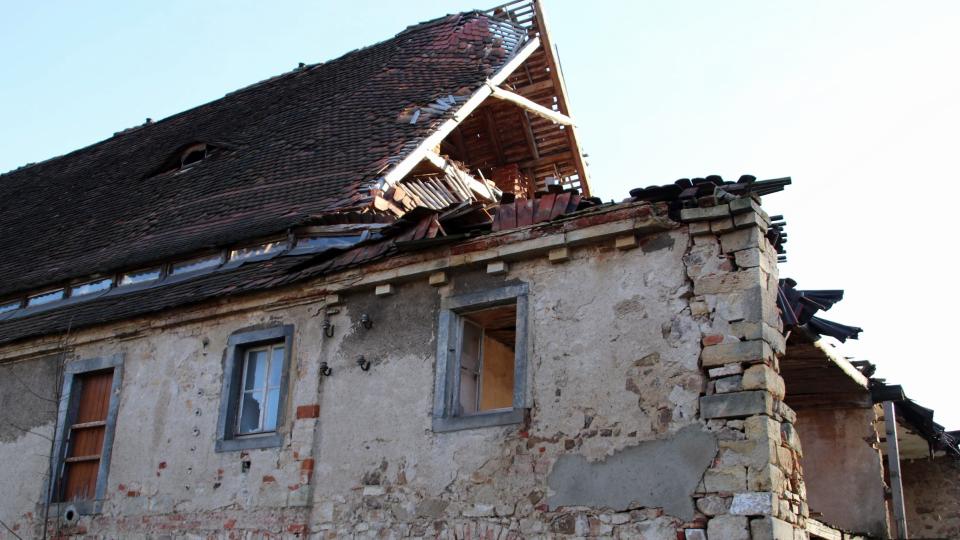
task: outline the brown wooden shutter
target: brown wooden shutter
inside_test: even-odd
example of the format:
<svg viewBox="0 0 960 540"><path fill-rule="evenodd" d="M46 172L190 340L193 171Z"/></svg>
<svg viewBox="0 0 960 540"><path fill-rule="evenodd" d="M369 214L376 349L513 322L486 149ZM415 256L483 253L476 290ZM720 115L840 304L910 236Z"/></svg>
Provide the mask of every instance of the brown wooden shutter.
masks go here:
<svg viewBox="0 0 960 540"><path fill-rule="evenodd" d="M114 370L109 370L80 375L76 379L79 393L75 414L70 422L67 438L67 449L62 477L63 501L84 500L91 500L95 498L97 480L101 459Z"/></svg>

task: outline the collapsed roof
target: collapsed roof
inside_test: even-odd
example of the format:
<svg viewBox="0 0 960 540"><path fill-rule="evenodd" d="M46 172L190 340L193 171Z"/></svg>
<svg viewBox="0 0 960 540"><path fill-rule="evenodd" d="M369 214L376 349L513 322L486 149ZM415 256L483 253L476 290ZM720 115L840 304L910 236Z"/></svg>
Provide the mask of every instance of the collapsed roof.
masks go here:
<svg viewBox="0 0 960 540"><path fill-rule="evenodd" d="M0 301L36 288L65 286L78 279L111 274L291 230L335 213L376 214L394 219L417 207L437 207L466 200L495 199L499 191L489 179L534 191L552 183L588 193L587 175L566 102L563 83L538 4L524 0L489 10L454 14L407 28L393 38L325 63L306 65L171 117L117 133L112 138L63 156L0 175ZM438 161L437 149L447 156Z"/></svg>

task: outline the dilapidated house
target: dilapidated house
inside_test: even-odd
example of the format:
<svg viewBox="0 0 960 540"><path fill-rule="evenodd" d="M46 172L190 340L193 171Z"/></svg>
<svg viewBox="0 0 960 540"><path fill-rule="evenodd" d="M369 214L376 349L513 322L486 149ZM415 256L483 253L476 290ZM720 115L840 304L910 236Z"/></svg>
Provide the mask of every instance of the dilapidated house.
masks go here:
<svg viewBox="0 0 960 540"><path fill-rule="evenodd" d="M0 537L630 538L695 539L888 537L907 521L917 537L957 534L958 442L898 388L871 379L871 365L843 360L819 339L824 334L845 340L859 331L815 316L842 296L838 291L803 291L777 275L785 239L782 222L761 209L761 197L783 190L790 179L725 181L711 176L634 190L618 204L595 199L540 3L520 1L493 9L452 15L410 27L389 40L322 64L306 65L177 115L123 131L88 148L0 175L0 475Z"/></svg>

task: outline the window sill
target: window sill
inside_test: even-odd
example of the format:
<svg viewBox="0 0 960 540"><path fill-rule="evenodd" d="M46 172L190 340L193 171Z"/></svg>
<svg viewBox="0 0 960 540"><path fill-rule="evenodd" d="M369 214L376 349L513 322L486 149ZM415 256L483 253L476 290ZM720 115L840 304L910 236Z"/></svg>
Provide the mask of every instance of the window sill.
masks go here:
<svg viewBox="0 0 960 540"><path fill-rule="evenodd" d="M523 422L525 414L525 409L519 408L473 415L453 417L433 417L432 428L434 432L447 432L515 424Z"/></svg>
<svg viewBox="0 0 960 540"><path fill-rule="evenodd" d="M246 450L272 448L282 446L282 435L279 433L271 433L273 434L240 437L231 439L221 439L216 441L215 451L219 453Z"/></svg>

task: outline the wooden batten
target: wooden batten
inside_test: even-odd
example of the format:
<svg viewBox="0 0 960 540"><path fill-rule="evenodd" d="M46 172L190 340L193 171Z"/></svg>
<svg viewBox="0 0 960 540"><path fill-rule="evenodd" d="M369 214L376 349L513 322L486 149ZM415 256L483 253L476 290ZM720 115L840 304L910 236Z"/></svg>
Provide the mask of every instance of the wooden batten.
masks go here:
<svg viewBox="0 0 960 540"><path fill-rule="evenodd" d="M556 123L567 126L573 126L574 124L571 118L565 114L553 110L538 104L518 94L503 89L498 87L492 87L492 96L499 99L511 102L518 105L528 111L539 116Z"/></svg>

